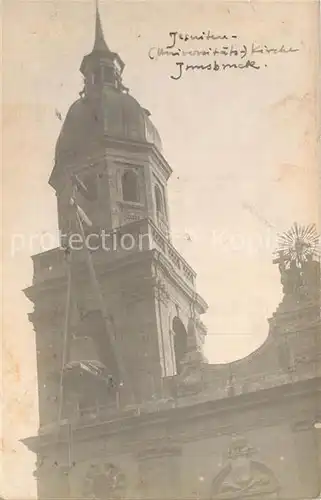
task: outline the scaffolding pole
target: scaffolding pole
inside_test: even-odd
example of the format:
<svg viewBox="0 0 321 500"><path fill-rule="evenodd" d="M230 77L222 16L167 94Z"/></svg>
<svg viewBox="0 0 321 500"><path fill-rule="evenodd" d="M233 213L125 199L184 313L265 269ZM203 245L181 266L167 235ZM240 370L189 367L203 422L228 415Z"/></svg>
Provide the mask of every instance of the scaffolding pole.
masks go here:
<svg viewBox="0 0 321 500"><path fill-rule="evenodd" d="M92 283L95 294L98 300L105 325L106 331L109 338L112 351L118 369L120 374L120 386L124 385L129 392L132 398L134 399L134 395L125 370L121 357L118 351L113 325L108 315L105 303L98 280L96 274L91 253L85 243L86 237L82 221L77 208L77 204L73 203L76 209L76 217L83 242L85 254Z"/></svg>

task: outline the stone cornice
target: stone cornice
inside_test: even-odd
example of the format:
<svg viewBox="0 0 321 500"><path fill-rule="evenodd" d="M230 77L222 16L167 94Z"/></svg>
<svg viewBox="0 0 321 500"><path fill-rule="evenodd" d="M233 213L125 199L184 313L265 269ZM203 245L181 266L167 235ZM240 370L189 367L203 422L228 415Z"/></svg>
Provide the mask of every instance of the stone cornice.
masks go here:
<svg viewBox="0 0 321 500"><path fill-rule="evenodd" d="M135 263L150 261L158 263L166 274L183 292L186 296L195 301L199 309L204 313L208 307L206 303L185 280L181 277L167 258L159 250L154 249L145 251L129 253L124 257L109 261L102 259L98 259L94 262L95 268L101 278L111 272L115 272ZM39 296L48 291L57 292L66 286L66 276L63 275L59 277L45 280L35 284L23 290L28 299L34 302ZM75 265L77 268L77 278L80 282L83 276L87 276L86 271L86 264L83 260L82 262L76 262Z"/></svg>
<svg viewBox="0 0 321 500"><path fill-rule="evenodd" d="M157 148L154 144L150 143L146 143L134 141L113 139L106 137L105 141L105 146L114 150L127 151L149 152L154 156L157 161L157 164L161 166L165 176L166 180L169 178L172 173L172 169L166 160L163 155Z"/></svg>
<svg viewBox="0 0 321 500"><path fill-rule="evenodd" d="M143 142L128 140L122 140L105 136L104 141L99 143L93 143L91 146L93 150L100 151L99 154L89 156L79 157L73 160L66 160L54 166L49 179L49 183L56 191L61 181L65 178L65 173L66 169L74 171L78 171L87 167L92 164L98 163L106 159L106 157L112 158L113 156L119 158L120 153L125 159L126 153L135 154L152 154L157 161L157 164L160 165L164 173L166 180L170 177L173 171L163 155L153 143ZM106 153L106 149L108 149L108 153Z"/></svg>
<svg viewBox="0 0 321 500"><path fill-rule="evenodd" d="M194 302L195 301L197 306L201 313L203 313L207 310L208 306L204 299L198 294L195 291L175 270L174 266L170 262L161 252L155 249L153 250L154 256L154 262L158 264L165 273L183 292L186 296Z"/></svg>
<svg viewBox="0 0 321 500"><path fill-rule="evenodd" d="M233 420L237 419L241 412L249 410L256 410L257 423L242 421L241 427L260 425L271 425L281 421L287 421L293 410L289 402L298 398L309 397L317 398L318 393L321 394L321 378L316 378L281 386L213 401L177 407L171 409L156 411L152 413L142 413L136 416L130 416L111 421L96 421L91 424L84 425L73 430L74 442L79 441L98 439L102 436L112 436L132 434L137 435L138 442L141 438L140 432L146 435L147 429L153 428L165 429L178 441L202 439L210 435L229 433L233 430ZM53 430L50 434L37 436L23 440L24 444L33 452L56 443L57 435ZM274 417L266 414L266 408L270 408L274 404L279 405L281 400L284 408L288 409L290 415L277 414L273 413ZM192 431L186 430L196 419L206 419L214 424L208 428L192 425ZM60 444L67 443L67 431L60 435ZM155 438L156 441L162 440L165 436L161 435ZM297 421L301 420L299 415L295 415ZM302 407L302 411L306 414L307 410ZM184 420L184 429L180 424ZM302 420L308 420L305 415ZM220 424L214 420L219 419ZM194 429L198 429L196 435Z"/></svg>

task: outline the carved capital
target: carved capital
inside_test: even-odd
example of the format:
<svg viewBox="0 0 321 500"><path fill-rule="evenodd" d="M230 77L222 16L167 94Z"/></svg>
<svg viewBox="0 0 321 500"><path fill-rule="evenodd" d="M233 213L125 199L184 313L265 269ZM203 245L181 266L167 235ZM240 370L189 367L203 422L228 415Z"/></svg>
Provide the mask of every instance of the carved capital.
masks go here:
<svg viewBox="0 0 321 500"><path fill-rule="evenodd" d="M165 281L160 278L155 279L154 288L156 297L159 301L165 305L169 305L168 304L170 300L170 295L167 288Z"/></svg>

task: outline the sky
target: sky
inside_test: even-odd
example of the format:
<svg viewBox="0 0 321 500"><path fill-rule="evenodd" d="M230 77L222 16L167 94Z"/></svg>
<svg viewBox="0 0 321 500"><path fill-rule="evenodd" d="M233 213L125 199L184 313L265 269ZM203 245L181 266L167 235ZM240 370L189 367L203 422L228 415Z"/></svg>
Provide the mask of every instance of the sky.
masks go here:
<svg viewBox="0 0 321 500"><path fill-rule="evenodd" d="M120 54L125 63L124 82L134 97L147 109L162 138L165 156L173 170L168 189L171 227L175 246L198 273L197 289L210 306L203 320L209 330L204 352L211 363L229 362L247 355L261 345L268 333L267 318L272 315L282 297L277 267L272 264L276 234L289 228L294 221L304 224L317 222L316 76L317 4L313 2L210 2L136 1L107 3L101 0L101 17L108 46ZM0 493L10 498L31 498L36 494L32 474L34 458L17 440L37 432L36 375L34 333L27 316L33 307L20 291L33 281L30 255L40 252L39 236L47 232L54 234L57 227L55 194L47 183L53 165L54 149L61 126L55 110L64 115L83 87L79 67L83 56L92 50L94 31L94 2L83 0L45 1L5 0L3 4L3 175L3 288L3 387L4 409L2 413L4 466ZM148 57L150 47L164 47L170 43L169 32L198 33L203 31L238 36L237 42L249 46L253 43L275 47L283 46L300 48L296 53L261 56L262 69L188 72L178 81L169 77L177 72L173 55L152 60ZM181 48L208 48L208 42L182 42ZM23 235L24 246L13 253L12 244L16 235Z"/></svg>

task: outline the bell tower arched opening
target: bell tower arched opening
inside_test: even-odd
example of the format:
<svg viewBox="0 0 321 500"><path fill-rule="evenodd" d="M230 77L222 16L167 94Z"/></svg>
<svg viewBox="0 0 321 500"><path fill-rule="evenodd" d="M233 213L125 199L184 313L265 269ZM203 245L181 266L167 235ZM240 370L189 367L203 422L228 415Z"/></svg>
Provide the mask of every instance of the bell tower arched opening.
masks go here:
<svg viewBox="0 0 321 500"><path fill-rule="evenodd" d="M173 320L173 326L172 326L174 337L174 353L176 365L176 370L177 374L180 374L182 370L182 362L187 352L187 332L181 320L176 316Z"/></svg>
<svg viewBox="0 0 321 500"><path fill-rule="evenodd" d="M139 197L138 182L137 175L135 172L128 170L123 174L122 179L122 184L123 200L129 202L139 202Z"/></svg>

